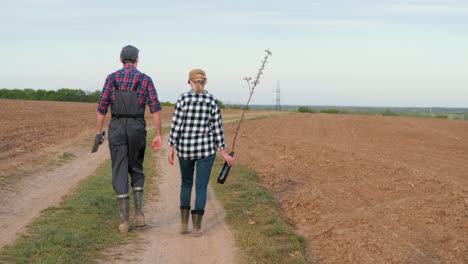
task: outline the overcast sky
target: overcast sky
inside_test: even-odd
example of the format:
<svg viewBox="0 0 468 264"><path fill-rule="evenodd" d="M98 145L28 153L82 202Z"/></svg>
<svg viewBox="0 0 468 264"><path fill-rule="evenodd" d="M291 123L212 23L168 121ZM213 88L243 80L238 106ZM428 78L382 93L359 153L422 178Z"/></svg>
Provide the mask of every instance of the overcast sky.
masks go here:
<svg viewBox="0 0 468 264"><path fill-rule="evenodd" d="M209 83L205 88L226 103L244 103L248 95L248 89L243 80L245 76L254 76L267 47L274 53L252 100L252 104L274 104L276 83L280 79L282 104L313 105L424 106L468 107L468 0L326 0L178 1L55 0L27 1L2 1L2 15L0 19L0 49L1 55L0 88L27 88L42 89L77 88L90 91L101 90L107 74L120 68L119 54L122 47L130 43L140 49L139 69L154 79L161 101L175 102L179 94L188 90L187 81L188 72L195 67L206 70Z"/></svg>

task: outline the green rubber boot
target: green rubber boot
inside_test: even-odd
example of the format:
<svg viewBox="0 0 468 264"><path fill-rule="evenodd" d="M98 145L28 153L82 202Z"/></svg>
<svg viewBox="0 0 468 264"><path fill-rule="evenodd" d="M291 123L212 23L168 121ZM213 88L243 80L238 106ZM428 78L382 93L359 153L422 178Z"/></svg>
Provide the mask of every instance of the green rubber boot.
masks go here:
<svg viewBox="0 0 468 264"><path fill-rule="evenodd" d="M124 233L129 231L129 220L130 202L128 197L126 198L118 198L119 206L120 221L119 228L120 232L124 232Z"/></svg>
<svg viewBox="0 0 468 264"><path fill-rule="evenodd" d="M143 208L143 190L134 190L134 194L135 214L135 226L138 227L143 227L145 226L145 222Z"/></svg>
<svg viewBox="0 0 468 264"><path fill-rule="evenodd" d="M201 230L202 221L204 213L204 210L192 210L192 216L193 232L193 236L195 237L199 237L203 235L203 233Z"/></svg>
<svg viewBox="0 0 468 264"><path fill-rule="evenodd" d="M188 227L188 224L190 212L190 207L185 207L181 206L180 208L181 218L181 224L180 233L182 234L186 234L190 233L190 231Z"/></svg>

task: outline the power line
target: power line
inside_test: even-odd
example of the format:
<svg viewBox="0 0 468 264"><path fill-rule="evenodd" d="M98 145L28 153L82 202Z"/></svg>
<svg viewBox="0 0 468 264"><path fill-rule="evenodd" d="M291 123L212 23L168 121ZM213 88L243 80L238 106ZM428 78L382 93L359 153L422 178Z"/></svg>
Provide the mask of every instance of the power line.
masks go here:
<svg viewBox="0 0 468 264"><path fill-rule="evenodd" d="M277 83L276 92L276 101L275 110L281 111L282 109L280 99L280 82L278 79Z"/></svg>

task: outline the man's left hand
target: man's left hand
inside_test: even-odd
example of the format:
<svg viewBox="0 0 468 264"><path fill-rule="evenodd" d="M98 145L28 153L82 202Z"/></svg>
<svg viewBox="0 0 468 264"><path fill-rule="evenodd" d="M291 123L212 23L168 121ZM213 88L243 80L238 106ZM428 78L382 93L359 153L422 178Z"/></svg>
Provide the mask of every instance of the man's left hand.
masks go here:
<svg viewBox="0 0 468 264"><path fill-rule="evenodd" d="M153 140L151 145L153 152L155 152L161 149L162 144L162 140L161 135L156 135Z"/></svg>

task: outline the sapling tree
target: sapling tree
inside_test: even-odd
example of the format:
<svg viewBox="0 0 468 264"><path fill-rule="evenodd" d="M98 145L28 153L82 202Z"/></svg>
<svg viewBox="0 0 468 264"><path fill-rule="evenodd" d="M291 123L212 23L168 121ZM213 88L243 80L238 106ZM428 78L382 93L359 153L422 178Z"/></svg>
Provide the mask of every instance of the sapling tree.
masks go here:
<svg viewBox="0 0 468 264"><path fill-rule="evenodd" d="M270 56L272 56L272 52L268 49L266 49L265 52L266 53L261 62L261 65L255 77L256 78L248 77L243 78L247 83L249 91L249 97L244 107L243 106L243 111L240 119L237 126L232 145L232 152L228 155L234 156L235 145L240 126L243 119L247 110L253 94L257 86L260 82L260 78L263 74L263 72ZM223 184L227 178L230 168L230 166L225 162L223 167L217 179L217 182Z"/></svg>

